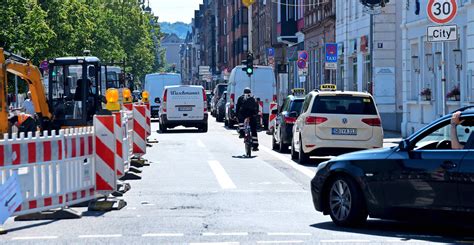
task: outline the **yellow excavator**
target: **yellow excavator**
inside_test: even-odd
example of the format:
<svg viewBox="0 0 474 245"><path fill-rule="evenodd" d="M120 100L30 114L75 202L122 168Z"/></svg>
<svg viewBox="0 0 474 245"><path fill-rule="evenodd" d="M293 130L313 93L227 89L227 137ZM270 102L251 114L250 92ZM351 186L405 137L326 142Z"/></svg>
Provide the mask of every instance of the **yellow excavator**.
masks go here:
<svg viewBox="0 0 474 245"><path fill-rule="evenodd" d="M31 61L18 55L6 51L2 48L0 48L0 137L2 137L4 133L8 133L8 121L9 109L7 103L7 74L10 73L19 77L27 82L32 96L32 101L34 105L37 116L41 125L49 125L48 122L52 120L52 115L49 109L40 70L35 66L33 65Z"/></svg>

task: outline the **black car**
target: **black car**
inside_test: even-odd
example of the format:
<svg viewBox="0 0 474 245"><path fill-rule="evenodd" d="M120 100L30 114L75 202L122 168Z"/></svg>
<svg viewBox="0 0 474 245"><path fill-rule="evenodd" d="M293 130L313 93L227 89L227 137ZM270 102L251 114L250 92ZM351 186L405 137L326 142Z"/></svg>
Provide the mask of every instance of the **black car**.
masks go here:
<svg viewBox="0 0 474 245"><path fill-rule="evenodd" d="M285 100L277 115L275 127L273 131L272 142L272 146L273 150L278 150L281 152L286 152L291 144L291 142L293 135L293 126L297 119L301 111L302 106L304 101L304 97L300 97L292 95L289 95Z"/></svg>
<svg viewBox="0 0 474 245"><path fill-rule="evenodd" d="M217 114L217 104L219 101L222 95L226 90L227 92L227 87L228 85L224 83L220 83L222 84L217 84L213 91L213 97L210 103L211 108L210 111L210 112L212 116L216 116Z"/></svg>
<svg viewBox="0 0 474 245"><path fill-rule="evenodd" d="M366 221L367 217L390 219L403 219L417 217L422 213L431 216L459 214L463 216L474 214L474 133L474 109L470 107L457 110L462 112L461 116L462 124L457 126L455 130L463 149L451 149L451 129L450 121L451 115L447 115L435 121L401 142L397 147L363 151L342 155L319 165L314 178L311 182L311 189L314 205L316 210L330 215L335 224L345 226L352 226L360 224Z"/></svg>
<svg viewBox="0 0 474 245"><path fill-rule="evenodd" d="M227 91L225 91L221 96L221 97L217 103L216 106L216 121L219 122L223 122L225 117L225 107L227 100Z"/></svg>

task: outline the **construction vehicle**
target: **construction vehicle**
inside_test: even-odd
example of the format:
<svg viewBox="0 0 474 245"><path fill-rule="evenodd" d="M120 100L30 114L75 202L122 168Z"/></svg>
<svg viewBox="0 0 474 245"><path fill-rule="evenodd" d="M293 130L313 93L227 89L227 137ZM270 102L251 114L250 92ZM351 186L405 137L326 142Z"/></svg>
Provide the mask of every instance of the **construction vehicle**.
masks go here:
<svg viewBox="0 0 474 245"><path fill-rule="evenodd" d="M42 81L41 73L38 67L34 66L31 61L18 55L6 51L2 48L0 48L0 137L2 137L4 133L8 133L8 123L9 109L7 103L7 83L8 73L14 74L27 82L32 96L32 99L40 125L49 125L53 117L49 109L44 88ZM47 127L41 127L44 129Z"/></svg>
<svg viewBox="0 0 474 245"><path fill-rule="evenodd" d="M49 60L48 75L48 103L50 108L54 108L53 114L54 118L53 124L55 128L85 126L92 125L93 116L102 110L102 103L105 102L102 95L101 68L100 59L93 56L83 56L81 57L62 57Z"/></svg>

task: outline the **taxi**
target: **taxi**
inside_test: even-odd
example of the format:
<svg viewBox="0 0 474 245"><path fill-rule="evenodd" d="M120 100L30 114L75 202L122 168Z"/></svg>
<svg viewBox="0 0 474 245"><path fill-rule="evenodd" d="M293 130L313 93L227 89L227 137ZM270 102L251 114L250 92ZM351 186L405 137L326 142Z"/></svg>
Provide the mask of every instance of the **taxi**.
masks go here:
<svg viewBox="0 0 474 245"><path fill-rule="evenodd" d="M323 156L336 155L364 149L381 148L383 144L383 131L380 116L373 98L370 94L365 92L337 91L336 85L330 84L322 84L319 89L312 91L305 96L301 113L297 119L293 128L293 137L291 143L291 155L292 159L297 159L299 163L304 163L308 161L310 156Z"/></svg>

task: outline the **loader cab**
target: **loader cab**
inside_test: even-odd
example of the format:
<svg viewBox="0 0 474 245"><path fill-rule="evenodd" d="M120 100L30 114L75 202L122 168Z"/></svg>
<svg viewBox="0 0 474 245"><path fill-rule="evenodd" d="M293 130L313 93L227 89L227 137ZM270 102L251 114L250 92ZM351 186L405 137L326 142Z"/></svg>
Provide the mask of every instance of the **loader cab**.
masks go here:
<svg viewBox="0 0 474 245"><path fill-rule="evenodd" d="M91 125L94 114L102 109L101 102L101 70L100 61L97 57L88 56L84 57L65 57L49 60L49 81L48 102L53 111L55 125L59 127L84 126Z"/></svg>

